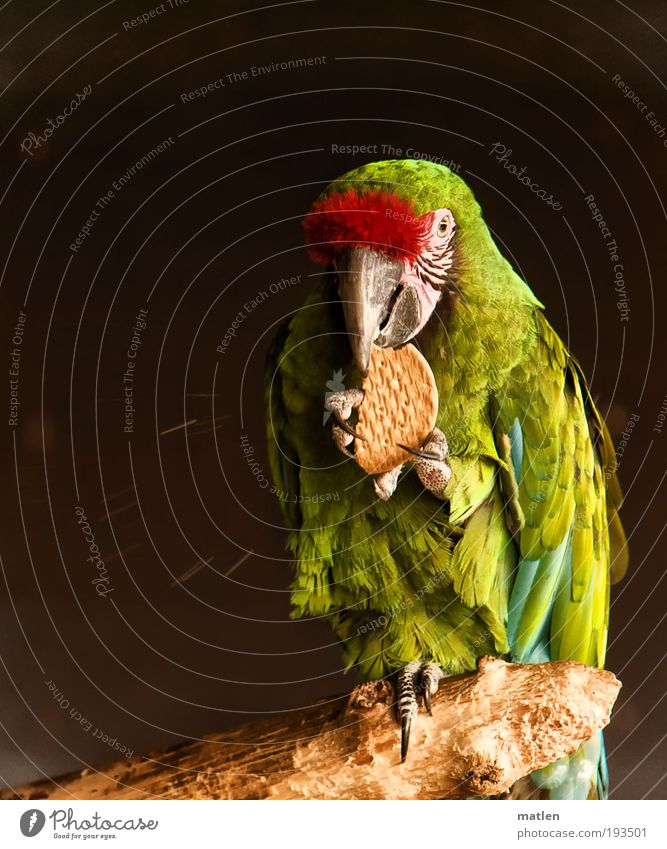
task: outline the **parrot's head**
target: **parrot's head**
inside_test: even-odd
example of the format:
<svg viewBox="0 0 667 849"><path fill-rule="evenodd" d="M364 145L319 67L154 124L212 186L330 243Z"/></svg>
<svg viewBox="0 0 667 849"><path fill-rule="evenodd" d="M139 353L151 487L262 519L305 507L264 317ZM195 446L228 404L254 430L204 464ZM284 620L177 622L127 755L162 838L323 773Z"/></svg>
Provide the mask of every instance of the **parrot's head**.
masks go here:
<svg viewBox="0 0 667 849"><path fill-rule="evenodd" d="M326 188L303 221L312 257L335 271L352 353L361 374L367 373L372 346L399 348L435 321L458 328L459 333L480 339L480 350L484 349L484 334L498 332L497 320L494 325L490 316L508 316L525 306L542 306L498 250L470 187L448 167L424 160L398 159L384 162L372 162L341 176Z"/></svg>
<svg viewBox="0 0 667 849"><path fill-rule="evenodd" d="M348 173L331 183L315 203L304 221L307 239L313 259L327 265L335 271L353 357L361 373L367 373L372 346L398 348L416 336L435 314L442 320L441 308L455 310L460 296L466 297L465 290L459 291L459 271L464 267L472 287L484 285L483 269L489 262L502 263L513 274L493 243L473 194L463 180L446 167L428 161L407 159L370 163Z"/></svg>

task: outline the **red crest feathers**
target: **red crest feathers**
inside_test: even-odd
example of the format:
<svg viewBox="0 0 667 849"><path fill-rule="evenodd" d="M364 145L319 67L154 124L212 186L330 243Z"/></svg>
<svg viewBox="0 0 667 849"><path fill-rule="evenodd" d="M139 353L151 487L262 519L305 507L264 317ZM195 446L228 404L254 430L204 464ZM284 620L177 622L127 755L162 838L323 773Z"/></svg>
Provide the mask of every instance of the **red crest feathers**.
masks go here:
<svg viewBox="0 0 667 849"><path fill-rule="evenodd" d="M315 203L303 222L311 255L315 261L327 264L331 263L337 252L344 248L359 247L374 248L396 258L413 257L420 253L424 237L421 219L416 215L411 202L392 193L375 190L362 193L352 190L334 193Z"/></svg>

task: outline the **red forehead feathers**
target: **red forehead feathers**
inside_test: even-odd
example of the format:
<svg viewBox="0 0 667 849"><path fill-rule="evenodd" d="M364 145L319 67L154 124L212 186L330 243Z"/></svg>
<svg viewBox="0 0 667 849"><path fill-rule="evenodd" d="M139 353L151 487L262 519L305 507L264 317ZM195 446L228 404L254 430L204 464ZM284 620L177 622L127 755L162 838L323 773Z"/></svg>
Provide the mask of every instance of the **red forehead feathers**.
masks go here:
<svg viewBox="0 0 667 849"><path fill-rule="evenodd" d="M361 247L374 248L396 258L413 257L420 253L424 237L423 224L409 201L392 193L375 190L361 193L351 189L341 192L334 193L315 203L303 222L311 255L315 261L327 264L332 262L337 252L344 248Z"/></svg>

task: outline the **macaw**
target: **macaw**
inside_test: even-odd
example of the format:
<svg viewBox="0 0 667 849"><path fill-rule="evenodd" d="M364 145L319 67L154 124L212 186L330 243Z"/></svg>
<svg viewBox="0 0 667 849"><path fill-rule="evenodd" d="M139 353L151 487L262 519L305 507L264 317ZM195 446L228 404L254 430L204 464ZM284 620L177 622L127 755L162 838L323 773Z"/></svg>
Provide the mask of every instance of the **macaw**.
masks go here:
<svg viewBox="0 0 667 849"><path fill-rule="evenodd" d="M470 188L459 176L440 164L406 159L368 163L331 182L303 220L311 256L325 266L300 310L279 329L268 356L266 376L267 430L271 471L287 523L296 572L291 599L295 616L325 617L340 642L347 666L367 679L393 676L402 731L401 757L405 758L420 693L427 710L442 677L474 670L479 657L491 654L524 664L566 659L603 667L606 648L610 586L627 568L627 544L618 515L621 499L611 438L591 397L580 366L546 320L541 303L498 250ZM407 464L371 479L354 461L354 411L364 399L361 384L374 346L397 348L415 344L431 367L440 397L436 428ZM608 790L604 748L600 734L568 757L530 776L541 798L603 798Z"/></svg>

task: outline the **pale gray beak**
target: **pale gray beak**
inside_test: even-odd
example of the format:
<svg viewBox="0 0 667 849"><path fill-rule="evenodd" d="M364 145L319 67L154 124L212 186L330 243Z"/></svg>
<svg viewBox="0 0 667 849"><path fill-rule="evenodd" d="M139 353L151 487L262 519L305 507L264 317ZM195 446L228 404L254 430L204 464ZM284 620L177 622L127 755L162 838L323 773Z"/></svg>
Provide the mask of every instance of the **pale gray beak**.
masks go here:
<svg viewBox="0 0 667 849"><path fill-rule="evenodd" d="M411 289L399 292L399 285L404 269L403 262L367 248L353 248L345 251L338 260L336 268L339 284L339 292L342 302L348 335L355 363L362 375L367 374L373 342L380 347L396 347L408 340L417 325L419 318L419 304Z"/></svg>

